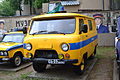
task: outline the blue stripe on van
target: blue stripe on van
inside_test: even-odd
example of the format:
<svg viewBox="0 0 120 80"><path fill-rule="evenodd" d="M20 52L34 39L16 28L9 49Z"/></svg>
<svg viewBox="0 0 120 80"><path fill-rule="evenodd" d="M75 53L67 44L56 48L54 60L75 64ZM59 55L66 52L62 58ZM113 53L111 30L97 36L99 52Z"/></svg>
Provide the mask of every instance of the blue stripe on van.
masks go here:
<svg viewBox="0 0 120 80"><path fill-rule="evenodd" d="M84 41L79 42L75 43L69 43L70 47L70 50L74 50L79 49L87 45L97 39L97 35Z"/></svg>

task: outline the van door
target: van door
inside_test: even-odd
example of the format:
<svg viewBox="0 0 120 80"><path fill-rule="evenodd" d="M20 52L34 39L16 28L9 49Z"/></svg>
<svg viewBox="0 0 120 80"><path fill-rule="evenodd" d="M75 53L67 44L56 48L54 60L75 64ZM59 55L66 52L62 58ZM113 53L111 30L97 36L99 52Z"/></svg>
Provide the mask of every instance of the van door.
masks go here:
<svg viewBox="0 0 120 80"><path fill-rule="evenodd" d="M90 44L89 43L91 50L90 48L90 52L89 57L94 51L95 45L94 41L95 35L96 37L94 26L93 28L94 24L92 19L87 19L88 26L88 30L89 34L87 35L89 36Z"/></svg>
<svg viewBox="0 0 120 80"><path fill-rule="evenodd" d="M79 18L79 28L80 42L81 44L80 45L81 47L80 52L84 54L84 53L88 52L86 53L90 52L90 46L88 44L88 37L89 39L88 33L88 29L86 33L83 31L83 28L85 24L88 28L88 24L87 26L85 18Z"/></svg>

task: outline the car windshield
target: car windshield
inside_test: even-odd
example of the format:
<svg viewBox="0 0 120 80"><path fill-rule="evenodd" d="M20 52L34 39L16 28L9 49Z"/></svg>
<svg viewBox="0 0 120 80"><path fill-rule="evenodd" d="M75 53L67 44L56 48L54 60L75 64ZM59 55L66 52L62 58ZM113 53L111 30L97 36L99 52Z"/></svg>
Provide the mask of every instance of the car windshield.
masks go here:
<svg viewBox="0 0 120 80"><path fill-rule="evenodd" d="M24 36L23 34L7 34L3 37L2 42L14 42L19 43L23 42Z"/></svg>
<svg viewBox="0 0 120 80"><path fill-rule="evenodd" d="M75 19L58 19L54 20L46 20L40 21L36 20L38 21L33 21L30 32L30 34L70 34L74 32L75 30Z"/></svg>

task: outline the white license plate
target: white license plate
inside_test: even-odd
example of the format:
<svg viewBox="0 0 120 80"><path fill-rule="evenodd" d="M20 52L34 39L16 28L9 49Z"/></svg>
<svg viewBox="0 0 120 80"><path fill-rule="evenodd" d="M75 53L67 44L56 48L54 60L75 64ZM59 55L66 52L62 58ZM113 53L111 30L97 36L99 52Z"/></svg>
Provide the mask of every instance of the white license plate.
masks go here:
<svg viewBox="0 0 120 80"><path fill-rule="evenodd" d="M48 59L48 63L51 64L65 64L65 62L58 59Z"/></svg>

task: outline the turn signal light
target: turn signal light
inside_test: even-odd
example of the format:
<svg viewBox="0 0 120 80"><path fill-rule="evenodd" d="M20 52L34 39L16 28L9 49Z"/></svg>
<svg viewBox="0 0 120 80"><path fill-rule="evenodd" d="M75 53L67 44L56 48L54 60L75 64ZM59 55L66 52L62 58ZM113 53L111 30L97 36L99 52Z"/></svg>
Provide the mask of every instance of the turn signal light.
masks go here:
<svg viewBox="0 0 120 80"><path fill-rule="evenodd" d="M27 53L26 55L28 58L32 58L32 54L31 53Z"/></svg>
<svg viewBox="0 0 120 80"><path fill-rule="evenodd" d="M65 55L66 58L70 58L70 56L67 52Z"/></svg>

